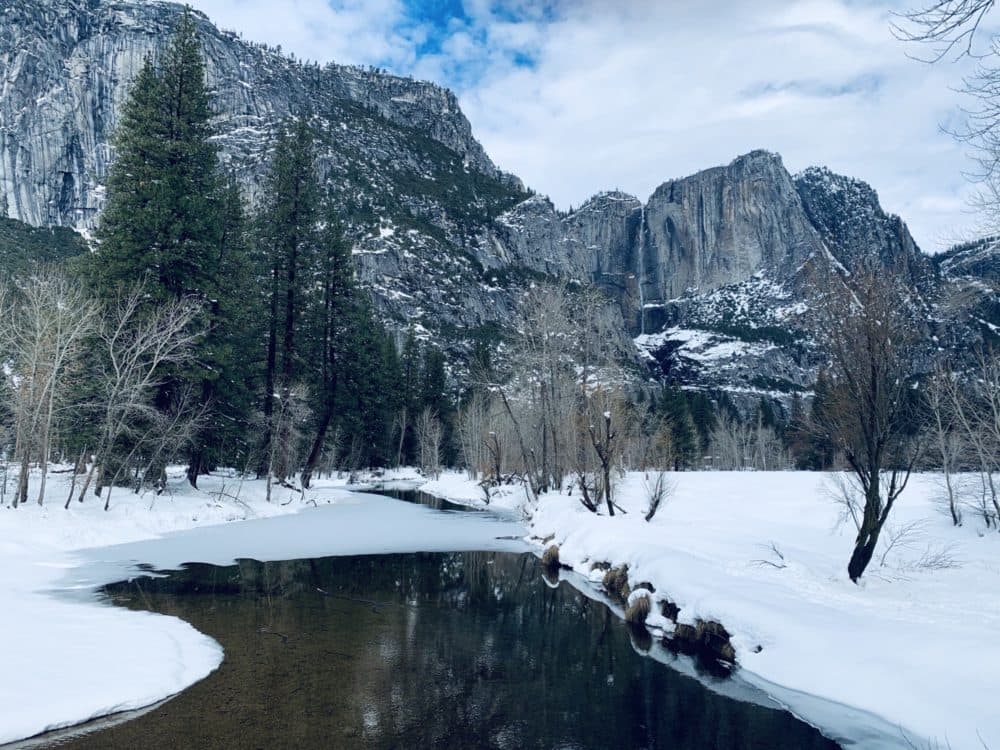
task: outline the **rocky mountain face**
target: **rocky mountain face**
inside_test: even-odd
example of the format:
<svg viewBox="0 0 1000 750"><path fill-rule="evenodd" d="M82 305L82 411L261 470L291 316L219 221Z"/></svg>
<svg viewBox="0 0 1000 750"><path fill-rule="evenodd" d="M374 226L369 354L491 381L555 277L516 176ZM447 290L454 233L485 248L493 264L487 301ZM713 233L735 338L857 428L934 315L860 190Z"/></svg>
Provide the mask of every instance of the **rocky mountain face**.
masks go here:
<svg viewBox="0 0 1000 750"><path fill-rule="evenodd" d="M258 202L274 130L286 115L310 113L319 135L319 174L343 214L359 274L385 320L400 329L409 325L461 355L477 338L494 338L511 319L519 289L537 279L563 278L593 283L606 291L621 312L624 329L657 375L687 383L779 398L808 388L822 359L802 318L816 289L809 270L820 266L845 276L874 260L908 277L919 312L932 328L961 346L990 333L994 321L998 242L963 249L934 261L920 252L901 219L884 213L873 190L863 182L815 168L792 177L776 154L756 150L725 165L662 184L646 202L619 192L600 193L572 212L560 212L546 198L528 193L518 179L497 169L475 138L452 93L437 86L355 67L303 64L216 28L197 15L217 115L214 122L223 161L237 177L251 206ZM6 0L0 8L0 215L38 226L72 227L86 233L97 225L103 200L103 182L113 155L109 142L130 82L144 58L163 49L182 7L157 0ZM971 315L986 323L951 325Z"/></svg>
<svg viewBox="0 0 1000 750"><path fill-rule="evenodd" d="M863 182L814 168L792 177L777 154L757 150L728 164L660 185L646 203L622 193L601 193L570 214L559 213L545 198L534 197L501 216L493 235L496 260L524 265L537 264L548 273L593 281L614 297L642 353L658 375L687 383L784 398L794 391L807 391L824 359L811 337L806 317L819 278L847 276L874 262L901 273L912 285L915 314L932 318L930 305L947 295L939 268L919 250L901 219L884 213L874 190Z"/></svg>
<svg viewBox="0 0 1000 750"><path fill-rule="evenodd" d="M383 315L401 325L410 321L446 336L456 328L477 328L510 315L510 298L489 291L469 244L483 223L527 197L520 180L498 171L475 138L452 93L435 85L354 67L305 65L215 28L205 17L195 14L203 46L208 80L218 112L213 123L224 162L238 179L251 205L257 202L267 168L274 129L290 114L310 113L320 135L318 172L341 207L353 244L360 279L369 287ZM130 83L147 55L155 55L165 46L183 8L179 4L134 0L6 0L0 7L0 215L38 226L67 226L86 232L96 227L104 199L103 184L112 156L110 141Z"/></svg>

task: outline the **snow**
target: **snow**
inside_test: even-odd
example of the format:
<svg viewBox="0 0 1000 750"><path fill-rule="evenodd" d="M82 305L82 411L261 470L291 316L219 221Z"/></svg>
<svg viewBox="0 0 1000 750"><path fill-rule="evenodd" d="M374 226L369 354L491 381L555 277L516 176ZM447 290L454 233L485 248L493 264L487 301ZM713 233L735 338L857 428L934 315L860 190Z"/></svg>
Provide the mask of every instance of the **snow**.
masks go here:
<svg viewBox="0 0 1000 750"><path fill-rule="evenodd" d="M703 364L719 364L750 355L761 356L777 347L772 343L752 343L739 340L709 331L676 327L672 327L658 333L638 335L633 341L640 352L648 354L670 343L678 344L677 356Z"/></svg>
<svg viewBox="0 0 1000 750"><path fill-rule="evenodd" d="M919 523L918 535L889 551L882 567L880 550L859 587L844 572L853 541L852 529L838 522L839 509L828 497L828 476L819 473L690 473L673 474L674 490L651 523L642 521L646 494L642 474L629 474L617 487L617 500L629 513L611 518L586 512L575 497L550 493L542 498L529 521L532 537L557 543L568 581L592 594L601 574L590 571L594 561L628 565L630 580L652 582L655 601L668 599L680 606L680 622L715 619L732 632L743 683L759 689L842 743L865 748L904 746L903 735L919 747L949 746L955 749L1000 747L1000 715L995 706L995 673L1000 664L1000 537L983 529L969 512L964 527L954 528L939 509L939 476L917 475L901 499L889 524ZM107 606L92 593L95 585L136 575L138 563L171 569L190 559L224 565L239 557L268 560L334 555L445 550L521 550L524 527L516 521L528 502L519 484L490 489L490 506L497 514L442 512L377 496L346 491L345 480L322 481L304 498L283 488L268 505L261 484L220 475L203 479L201 491L188 490L179 472L171 481L172 495L140 497L118 490L107 513L94 500L63 510L68 474L50 476L48 506L0 507L0 605L4 614L0 654L0 744L114 712L150 705L207 676L222 660L221 647L179 619ZM482 507L484 490L464 475L451 472L420 486L424 492ZM919 563L927 551L946 553L956 566L930 570ZM421 482L412 471L386 474L369 487ZM668 633L673 627L655 605L648 625Z"/></svg>
<svg viewBox="0 0 1000 750"><path fill-rule="evenodd" d="M344 480L319 481L303 500L298 493L278 488L271 503L265 502L263 483L219 475L201 479L199 492L186 487L182 471L172 474L170 495L140 497L123 490L114 492L108 513L95 497L64 510L69 474L52 474L48 481L49 504L40 507L32 501L20 508L0 507L0 708L0 744L112 713L145 707L176 693L211 673L223 660L220 645L177 618L116 608L99 601L93 587L139 574L138 564L149 564L158 569L175 568L189 560L227 565L237 558L271 560L334 555L424 551L523 549L523 526L490 514L442 512L377 496L347 492Z"/></svg>
<svg viewBox="0 0 1000 750"><path fill-rule="evenodd" d="M579 581L595 580L590 569L594 561L628 565L631 582L652 581L655 601L668 598L680 607L680 622L715 619L732 633L742 676L839 741L852 740L856 747L908 746L903 737L920 747L950 747L956 750L1000 746L1000 713L996 706L996 674L1000 666L1000 536L984 530L968 512L964 527L955 528L939 509L940 476L916 475L895 509L890 525L919 524L918 535L887 553L885 566L880 566L881 548L860 585L849 582L845 567L853 545L853 528L838 523L839 509L829 498L829 475L805 472L765 473L690 472L671 475L676 488L650 524L643 521L646 492L641 474L630 474L621 482L616 499L629 513L612 518L587 512L576 498L552 493L541 498L531 520L532 536L560 545L560 562L571 566ZM480 502L481 489L457 474L421 488L457 501ZM934 570L919 564L926 552L944 552L956 567Z"/></svg>

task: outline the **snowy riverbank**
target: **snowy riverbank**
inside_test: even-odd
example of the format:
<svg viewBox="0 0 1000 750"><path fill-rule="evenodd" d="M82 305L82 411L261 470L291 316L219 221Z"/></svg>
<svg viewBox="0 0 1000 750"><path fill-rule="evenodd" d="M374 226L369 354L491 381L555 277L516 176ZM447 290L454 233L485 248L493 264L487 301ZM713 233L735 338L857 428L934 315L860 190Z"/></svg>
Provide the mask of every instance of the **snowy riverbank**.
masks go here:
<svg viewBox="0 0 1000 750"><path fill-rule="evenodd" d="M49 504L41 508L33 502L19 508L0 507L0 733L0 744L114 713L144 707L176 693L211 673L223 660L220 646L179 619L100 604L92 588L134 574L133 562L166 569L190 561L227 564L237 557L272 560L368 553L522 548L508 538L522 536L524 528L481 514L441 514L419 506L345 491L344 480L320 481L303 499L298 493L276 488L272 504L265 501L263 483L216 476L202 478L198 491L189 489L180 471L171 479L170 494L137 496L118 489L106 513L96 497L63 510L69 479L67 473L49 476Z"/></svg>
<svg viewBox="0 0 1000 750"><path fill-rule="evenodd" d="M222 478L206 478L202 492L179 491L172 495L138 497L118 490L107 513L96 497L64 510L62 504L68 492L67 474L50 476L48 505L40 507L32 501L20 508L0 507L0 607L4 611L0 657L0 744L104 715L149 705L179 691L210 674L223 660L219 645L179 619L131 611L99 604L94 597L54 595L67 572L79 564L78 550L156 537L171 531L299 510L302 504L266 503L252 491L243 493L243 503L216 495L225 489Z"/></svg>
<svg viewBox="0 0 1000 750"><path fill-rule="evenodd" d="M853 540L853 526L838 523L840 508L831 501L826 475L813 473L704 473L671 474L676 489L650 524L643 520L646 496L642 474L630 474L619 488L617 500L629 513L611 518L588 513L576 498L551 494L542 498L530 522L533 536L559 545L561 562L598 584L603 573L590 568L596 563L627 564L630 582L649 581L655 588L654 602L667 599L680 607L678 622L692 624L699 619L719 621L730 631L744 679L765 689L810 722L838 734L826 706L817 706L810 696L864 709L882 718L919 747L1000 748L1000 713L997 709L996 673L1000 666L1000 534L986 531L969 512L965 526L954 529L935 501L940 492L937 476L916 476L894 511L893 526L916 525L881 561L882 549L859 587L850 582L845 571ZM451 500L482 504L482 489L459 474L448 474L420 489ZM508 507L523 503L523 489L508 488L492 502ZM669 630L675 626L654 608L649 624Z"/></svg>

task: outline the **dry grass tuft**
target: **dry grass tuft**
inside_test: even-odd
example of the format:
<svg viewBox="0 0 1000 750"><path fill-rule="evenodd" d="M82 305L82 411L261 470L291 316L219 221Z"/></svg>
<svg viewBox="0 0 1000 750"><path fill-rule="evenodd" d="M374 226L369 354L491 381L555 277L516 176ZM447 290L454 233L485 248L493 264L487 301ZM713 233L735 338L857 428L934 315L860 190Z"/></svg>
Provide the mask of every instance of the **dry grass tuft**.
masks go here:
<svg viewBox="0 0 1000 750"><path fill-rule="evenodd" d="M624 616L626 622L633 624L644 624L651 610L651 598L647 595L641 595L634 598L631 604L626 608Z"/></svg>
<svg viewBox="0 0 1000 750"><path fill-rule="evenodd" d="M626 565L608 570L603 577L602 584L607 593L613 598L624 604L628 600L631 590L628 580L628 569Z"/></svg>

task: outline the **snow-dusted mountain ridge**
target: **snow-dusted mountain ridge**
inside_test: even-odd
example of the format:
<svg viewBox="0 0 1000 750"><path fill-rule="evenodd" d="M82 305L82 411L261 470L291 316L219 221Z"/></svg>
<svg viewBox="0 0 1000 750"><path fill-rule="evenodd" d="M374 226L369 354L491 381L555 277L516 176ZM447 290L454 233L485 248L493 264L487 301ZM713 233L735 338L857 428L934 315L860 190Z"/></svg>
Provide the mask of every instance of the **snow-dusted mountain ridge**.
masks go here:
<svg viewBox="0 0 1000 750"><path fill-rule="evenodd" d="M920 252L901 218L885 214L874 191L863 182L814 168L792 177L777 154L757 150L728 164L664 183L646 201L618 192L600 193L571 213L559 212L547 199L530 194L516 177L498 170L477 140L452 93L438 86L359 67L304 64L217 28L198 14L209 82L218 109L214 124L222 154L252 205L258 200L274 129L287 114L311 111L320 136L318 171L342 210L360 276L385 320L399 328L412 324L456 353L467 352L475 338L493 338L511 318L517 290L538 277L563 277L596 283L617 301L628 336L639 336L657 371L684 381L753 392L785 393L809 387L820 359L798 322L813 293L802 267L819 262L846 273L873 257L909 276L932 330L938 326L946 339L965 345L990 328L954 313L954 291L977 295L975 318L994 325L994 280L980 271L996 267L996 243L977 248L976 260L935 262ZM130 82L146 55L162 49L183 7L151 0L7 0L0 8L0 215L38 226L67 226L88 232L99 222L113 130Z"/></svg>

